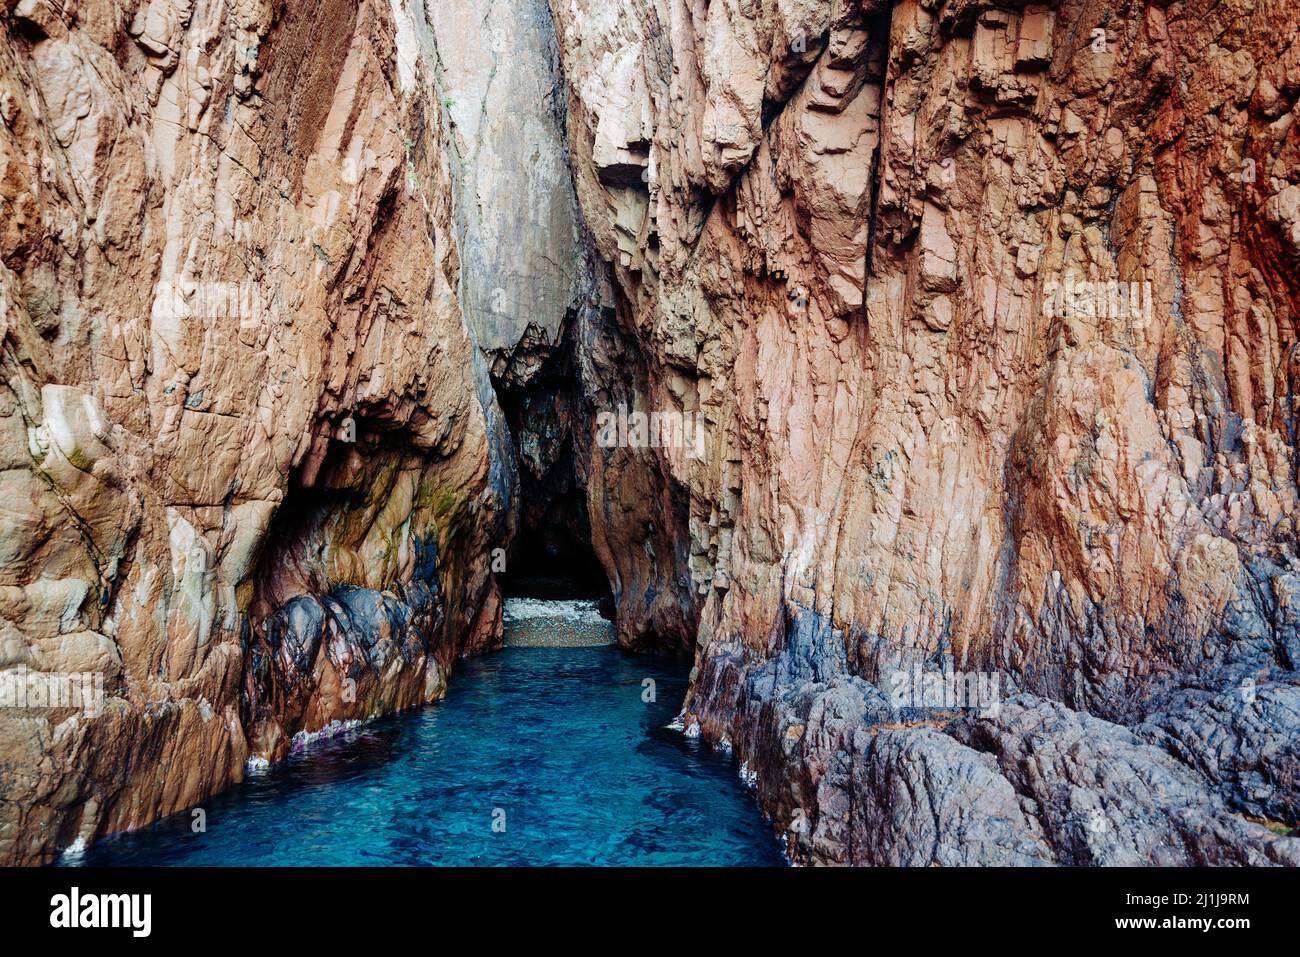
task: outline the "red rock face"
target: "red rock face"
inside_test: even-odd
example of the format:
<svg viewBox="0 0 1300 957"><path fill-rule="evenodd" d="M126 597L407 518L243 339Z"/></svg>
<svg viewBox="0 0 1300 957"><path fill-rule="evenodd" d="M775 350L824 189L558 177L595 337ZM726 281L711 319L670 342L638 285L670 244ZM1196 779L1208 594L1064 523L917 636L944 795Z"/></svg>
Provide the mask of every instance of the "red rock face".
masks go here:
<svg viewBox="0 0 1300 957"><path fill-rule="evenodd" d="M1038 860L1078 863L1147 862L1171 828L1159 815L1206 813L1215 824L1171 838L1160 862L1221 860L1236 839L1257 859L1295 859L1296 848L1233 815L1296 819L1300 635L1296 630L1294 366L1298 229L1296 11L1281 3L800 3L757 12L736 3L631 5L553 4L568 86L575 183L599 252L614 268L613 322L589 337L597 367L612 355L632 356L634 405L699 412L707 424L708 454L696 461L673 449L593 451L590 512L613 517L595 531L621 603L620 632L628 643L680 607L679 635L696 631L697 674L685 717L737 748L800 860L875 863ZM1103 819L1119 798L1062 766L1047 774L1044 795L1001 768L989 780L1027 815L1003 841L1003 805L978 812L973 832L881 838L901 779L960 809L972 769L1024 732L988 719L961 733L948 716L890 701L891 679L914 668L990 676L1045 728L1097 719L1093 734L1125 741L1134 769L1179 758L1149 817ZM619 540L653 524L648 560ZM597 410L624 398L606 387L591 397Z"/></svg>
<svg viewBox="0 0 1300 957"><path fill-rule="evenodd" d="M95 714L71 707L0 707L0 861L39 862L66 845L190 807L243 776L246 760L281 758L293 737L440 697L452 660L500 641L500 599L489 565L493 546L509 546L513 476L507 431L460 308L450 173L437 135L442 103L422 77L428 59L396 23L389 3L238 4L196 13L189 4L154 3L6 4L0 53L0 281L4 343L0 411L3 495L0 672L101 674L105 701Z"/></svg>

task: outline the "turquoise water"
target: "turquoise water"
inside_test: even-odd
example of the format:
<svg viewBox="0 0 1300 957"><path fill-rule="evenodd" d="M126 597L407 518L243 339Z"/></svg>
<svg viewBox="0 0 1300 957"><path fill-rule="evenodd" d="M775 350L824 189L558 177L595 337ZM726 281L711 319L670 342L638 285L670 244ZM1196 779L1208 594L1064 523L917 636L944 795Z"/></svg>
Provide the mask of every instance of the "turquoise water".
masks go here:
<svg viewBox="0 0 1300 957"><path fill-rule="evenodd" d="M733 760L665 728L679 708L687 686L685 666L603 648L508 648L500 653L459 663L445 699L424 709L374 722L299 750L286 761L205 802L207 832L192 833L190 813L178 814L149 828L99 841L74 862L89 865L780 865L783 861L770 827L739 780ZM645 678L654 678L655 701L643 702Z"/></svg>

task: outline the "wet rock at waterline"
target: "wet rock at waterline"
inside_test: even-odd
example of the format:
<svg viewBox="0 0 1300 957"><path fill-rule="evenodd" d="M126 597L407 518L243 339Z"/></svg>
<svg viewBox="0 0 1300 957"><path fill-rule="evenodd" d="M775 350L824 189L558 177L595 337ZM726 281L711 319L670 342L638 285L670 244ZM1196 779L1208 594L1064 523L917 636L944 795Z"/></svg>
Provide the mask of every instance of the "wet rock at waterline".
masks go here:
<svg viewBox="0 0 1300 957"><path fill-rule="evenodd" d="M318 729L435 701L445 692L445 673L427 639L443 624L435 580L432 587L423 581L402 595L343 585L327 596L298 595L265 621L263 630L247 650L242 722L256 754L271 761L285 757L292 734L288 729Z"/></svg>

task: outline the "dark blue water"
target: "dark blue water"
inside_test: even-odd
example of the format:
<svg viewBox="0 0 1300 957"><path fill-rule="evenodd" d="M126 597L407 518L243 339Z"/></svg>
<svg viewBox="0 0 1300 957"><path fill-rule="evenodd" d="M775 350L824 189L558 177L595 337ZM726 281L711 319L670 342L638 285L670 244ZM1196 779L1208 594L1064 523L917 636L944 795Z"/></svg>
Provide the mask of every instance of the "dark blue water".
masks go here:
<svg viewBox="0 0 1300 957"><path fill-rule="evenodd" d="M458 664L445 700L416 712L377 721L296 752L289 760L204 803L207 831L193 834L190 813L179 814L144 830L101 840L76 862L91 865L776 865L782 863L776 840L738 778L733 760L663 727L675 716L687 686L684 667L607 648L515 648ZM643 678L655 679L656 701L643 702Z"/></svg>

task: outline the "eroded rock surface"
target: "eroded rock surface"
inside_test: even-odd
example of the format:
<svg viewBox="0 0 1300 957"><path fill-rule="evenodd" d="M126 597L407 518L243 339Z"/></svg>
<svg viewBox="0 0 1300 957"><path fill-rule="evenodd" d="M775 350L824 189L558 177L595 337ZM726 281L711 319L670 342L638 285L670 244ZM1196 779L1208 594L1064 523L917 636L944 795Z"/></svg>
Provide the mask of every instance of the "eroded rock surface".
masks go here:
<svg viewBox="0 0 1300 957"><path fill-rule="evenodd" d="M0 861L39 861L71 843L190 807L241 777L247 760L282 758L295 736L438 698L455 657L500 642L500 600L489 560L513 531L514 452L475 333L462 318L452 159L445 150L435 56L410 36L419 2L190 3L168 0L71 4L6 2L0 46L0 271L3 383L0 387L2 670L102 673L105 699L95 714L76 708L0 708Z"/></svg>
<svg viewBox="0 0 1300 957"><path fill-rule="evenodd" d="M798 860L873 863L1294 863L1297 844L1243 815L1295 826L1296 458L1295 422L1300 70L1297 12L1284 3L1025 3L811 0L784 3L552 0L566 78L574 178L588 227L614 278L604 309L586 313L587 394L595 411L616 405L699 413L707 424L707 454L693 458L680 448L591 448L588 489L594 534L615 588L624 644L692 636L698 669L683 723L733 747ZM1043 719L1036 733L939 708L893 714L890 677L911 669L1000 676L1002 698L1032 692L1019 709ZM1091 806L1104 815L1082 833L1077 820ZM1095 751L1067 753L1095 732Z"/></svg>
<svg viewBox="0 0 1300 957"><path fill-rule="evenodd" d="M1297 864L1300 797L1300 561L1296 553L1296 316L1300 301L1300 17L1281 1L994 3L977 0L549 0L324 0L203 5L173 0L6 1L0 55L0 484L0 670L103 675L104 707L0 709L0 860L40 861L73 842L189 807L307 734L440 696L455 658L499 642L501 605L492 561L522 522L562 552L587 536L612 585L623 646L695 657L683 727L733 751L796 861L871 864ZM604 441L595 423L609 414L653 413L688 430ZM928 700L930 678L979 698Z"/></svg>
<svg viewBox="0 0 1300 957"><path fill-rule="evenodd" d="M409 35L426 50L443 110L443 136L454 183L453 195L460 255L460 297L467 320L497 379L510 388L526 385L564 335L565 321L584 293L585 265L579 253L579 215L569 172L564 129L566 102L549 8L544 0L444 0L410 3L399 17L399 47Z"/></svg>

